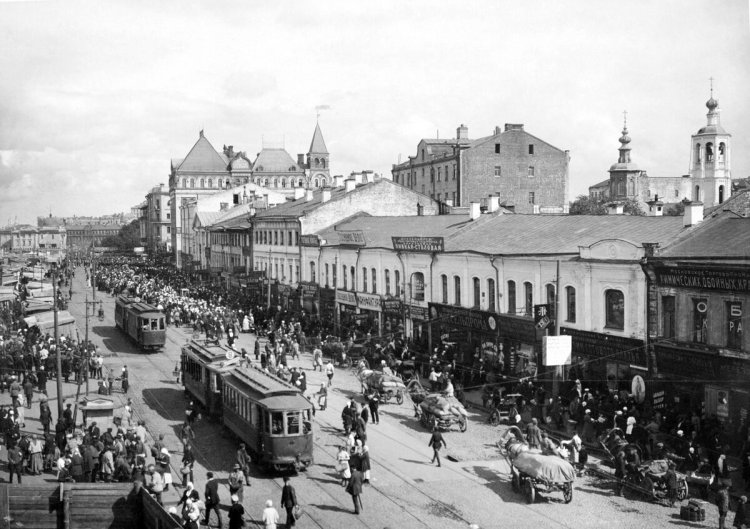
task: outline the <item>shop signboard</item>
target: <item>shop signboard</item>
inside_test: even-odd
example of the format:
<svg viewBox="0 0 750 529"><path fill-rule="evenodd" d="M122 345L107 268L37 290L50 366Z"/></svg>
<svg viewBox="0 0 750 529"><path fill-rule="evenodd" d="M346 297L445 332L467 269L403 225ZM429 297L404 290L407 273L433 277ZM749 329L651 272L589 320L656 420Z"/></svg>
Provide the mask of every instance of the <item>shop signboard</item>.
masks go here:
<svg viewBox="0 0 750 529"><path fill-rule="evenodd" d="M335 296L335 301L340 304L353 306L357 306L357 298L355 293L353 292L342 290L337 289Z"/></svg>
<svg viewBox="0 0 750 529"><path fill-rule="evenodd" d="M299 288L302 298L313 298L318 297L319 287L316 283L306 282L299 282Z"/></svg>
<svg viewBox="0 0 750 529"><path fill-rule="evenodd" d="M247 272L248 279L253 280L259 280L265 277L266 273L265 271L255 270L251 270Z"/></svg>
<svg viewBox="0 0 750 529"><path fill-rule="evenodd" d="M700 378L709 379L717 379L716 357L702 352L674 348L661 345L655 345L656 364L660 375L675 375L688 379L693 378L700 373Z"/></svg>
<svg viewBox="0 0 750 529"><path fill-rule="evenodd" d="M537 328L541 330L545 329L553 322L550 318L550 308L549 304L539 304L534 306L534 323ZM556 364L548 364L551 365L558 365Z"/></svg>
<svg viewBox="0 0 750 529"><path fill-rule="evenodd" d="M308 234L306 235L300 235L299 242L301 247L320 247L320 239L318 235L314 234Z"/></svg>
<svg viewBox="0 0 750 529"><path fill-rule="evenodd" d="M609 361L617 361L638 366L648 366L643 341L635 339L576 329L561 327L560 331L562 335L570 335L572 339L572 348L576 355L581 354L593 359L605 359Z"/></svg>
<svg viewBox="0 0 750 529"><path fill-rule="evenodd" d="M413 320L418 321L428 321L428 309L425 307L413 305L409 305L407 308L408 312L408 317Z"/></svg>
<svg viewBox="0 0 750 529"><path fill-rule="evenodd" d="M467 309L462 307L433 303L429 303L429 312L431 320L439 320L438 323L463 327L472 330L488 333L497 333L498 323L497 315L489 312Z"/></svg>
<svg viewBox="0 0 750 529"><path fill-rule="evenodd" d="M401 315L402 311L402 304L400 300L387 300L383 299L382 302L382 309L384 313L390 314Z"/></svg>
<svg viewBox="0 0 750 529"><path fill-rule="evenodd" d="M392 237L392 242L394 250L398 251L431 253L442 252L444 251L444 237L421 237L415 236L413 237Z"/></svg>
<svg viewBox="0 0 750 529"><path fill-rule="evenodd" d="M337 233L339 237L339 244L343 245L354 246L365 246L366 244L365 238L363 232L360 230L355 230L351 231L338 231Z"/></svg>
<svg viewBox="0 0 750 529"><path fill-rule="evenodd" d="M252 247L248 246L244 246L246 247L242 247L242 256L247 257L251 257L252 255Z"/></svg>
<svg viewBox="0 0 750 529"><path fill-rule="evenodd" d="M570 365L572 362L572 337L568 335L560 336L543 336L543 365L548 366L555 366Z"/></svg>
<svg viewBox="0 0 750 529"><path fill-rule="evenodd" d="M382 311L381 302L381 296L376 294L357 293L356 297L357 299L357 307L362 309L376 311Z"/></svg>
<svg viewBox="0 0 750 529"><path fill-rule="evenodd" d="M656 281L659 286L707 290L714 291L730 291L737 294L742 293L750 293L750 272L743 270L704 268L668 267L656 266L654 270L656 277Z"/></svg>

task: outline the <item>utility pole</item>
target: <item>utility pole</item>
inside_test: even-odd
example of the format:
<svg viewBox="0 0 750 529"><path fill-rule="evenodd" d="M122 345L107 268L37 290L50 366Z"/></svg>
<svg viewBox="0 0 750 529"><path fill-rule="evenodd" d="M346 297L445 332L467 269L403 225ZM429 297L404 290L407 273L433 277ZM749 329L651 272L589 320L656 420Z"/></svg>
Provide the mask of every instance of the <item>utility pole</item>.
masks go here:
<svg viewBox="0 0 750 529"><path fill-rule="evenodd" d="M61 373L62 372L61 361L61 354L59 345L58 326L58 315L57 292L57 267L56 263L52 263L53 295L54 340L56 356L56 368L57 372L56 379L56 385L58 400L57 404L58 410L58 417L62 417L63 413L63 393Z"/></svg>
<svg viewBox="0 0 750 529"><path fill-rule="evenodd" d="M87 294L85 302L85 364L84 369L86 392L87 397L89 393L89 372L90 360L89 335L88 333L89 329L89 305L91 305L91 316L93 316L98 304L101 312L101 308L102 300L97 300L89 301Z"/></svg>

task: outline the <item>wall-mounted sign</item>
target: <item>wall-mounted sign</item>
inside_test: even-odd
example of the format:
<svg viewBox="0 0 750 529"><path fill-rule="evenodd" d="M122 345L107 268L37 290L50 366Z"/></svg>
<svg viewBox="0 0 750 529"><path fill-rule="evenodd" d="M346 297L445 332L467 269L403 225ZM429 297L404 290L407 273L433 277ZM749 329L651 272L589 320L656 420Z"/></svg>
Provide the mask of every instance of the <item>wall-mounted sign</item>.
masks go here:
<svg viewBox="0 0 750 529"><path fill-rule="evenodd" d="M430 320L440 320L437 322L448 326L455 326L488 333L497 333L498 324L497 315L488 312L468 309L461 307L433 303L429 303Z"/></svg>
<svg viewBox="0 0 750 529"><path fill-rule="evenodd" d="M300 235L300 246L305 247L320 247L320 239L318 235L312 234L313 235L307 234L309 235Z"/></svg>
<svg viewBox="0 0 750 529"><path fill-rule="evenodd" d="M353 306L357 306L357 298L355 293L343 290L338 290L337 288L335 298L336 302L341 304Z"/></svg>
<svg viewBox="0 0 750 529"><path fill-rule="evenodd" d="M298 287L303 298L314 298L318 296L319 289L319 285L314 283L304 282L300 282Z"/></svg>
<svg viewBox="0 0 750 529"><path fill-rule="evenodd" d="M444 251L444 237L415 237L392 237L392 242L394 250L399 251L422 252L431 253Z"/></svg>
<svg viewBox="0 0 750 529"><path fill-rule="evenodd" d="M341 231L337 232L339 237L339 243L342 245L363 246L367 245L365 239L363 232L359 230L353 231Z"/></svg>
<svg viewBox="0 0 750 529"><path fill-rule="evenodd" d="M722 270L709 268L701 269L662 267L658 266L654 269L657 284L661 286L718 291L731 291L737 293L750 293L750 274L745 270L736 270L726 269Z"/></svg>
<svg viewBox="0 0 750 529"><path fill-rule="evenodd" d="M543 364L546 366L551 366L570 365L572 361L572 336L561 335L563 336L547 336L543 337Z"/></svg>
<svg viewBox="0 0 750 529"><path fill-rule="evenodd" d="M359 308L367 310L380 311L382 310L381 301L382 299L380 295L375 294L357 293L357 305Z"/></svg>

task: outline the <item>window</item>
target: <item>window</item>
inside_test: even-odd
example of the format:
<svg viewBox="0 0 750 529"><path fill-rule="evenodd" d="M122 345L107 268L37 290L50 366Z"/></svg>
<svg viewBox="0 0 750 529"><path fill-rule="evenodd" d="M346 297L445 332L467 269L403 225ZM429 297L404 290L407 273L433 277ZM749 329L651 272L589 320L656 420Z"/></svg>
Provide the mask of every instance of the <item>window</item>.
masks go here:
<svg viewBox="0 0 750 529"><path fill-rule="evenodd" d="M397 297L401 295L401 288L400 273L397 269L394 272L394 286L395 296L398 296Z"/></svg>
<svg viewBox="0 0 750 529"><path fill-rule="evenodd" d="M547 284L545 288L546 292L546 302L549 306L549 314L551 319L555 320L556 316L555 309L556 309L556 305L555 286L552 284Z"/></svg>
<svg viewBox="0 0 750 529"><path fill-rule="evenodd" d="M497 143L495 145L495 152L496 154L500 154L501 150L501 144Z"/></svg>
<svg viewBox="0 0 750 529"><path fill-rule="evenodd" d="M480 278L474 277L472 281L473 293L473 308L479 308L481 304L481 287Z"/></svg>
<svg viewBox="0 0 750 529"><path fill-rule="evenodd" d="M443 274L441 276L441 290L442 294L441 299L442 299L442 303L447 304L448 304L448 280L447 275Z"/></svg>
<svg viewBox="0 0 750 529"><path fill-rule="evenodd" d="M726 343L728 348L737 350L742 349L742 303L734 301L726 301L727 317L727 339Z"/></svg>
<svg viewBox="0 0 750 529"><path fill-rule="evenodd" d="M367 268L363 266L362 271L362 292L367 292Z"/></svg>
<svg viewBox="0 0 750 529"><path fill-rule="evenodd" d="M372 287L371 293L376 294L377 292L377 273L375 268L371 268L371 283L372 281L371 289Z"/></svg>
<svg viewBox="0 0 750 529"><path fill-rule="evenodd" d="M534 177L535 175L535 170L534 166L528 166L528 176L530 177Z"/></svg>
<svg viewBox="0 0 750 529"><path fill-rule="evenodd" d="M325 285L327 289L330 285L329 280L329 265L327 262L325 265Z"/></svg>
<svg viewBox="0 0 750 529"><path fill-rule="evenodd" d="M440 182L441 180L442 167L438 167L437 176L437 181Z"/></svg>
<svg viewBox="0 0 750 529"><path fill-rule="evenodd" d="M532 316L533 312L533 285L529 282L524 282L524 298L525 302L524 307L524 316Z"/></svg>
<svg viewBox="0 0 750 529"><path fill-rule="evenodd" d="M665 338L675 338L675 296L662 296L662 336Z"/></svg>
<svg viewBox="0 0 750 529"><path fill-rule="evenodd" d="M624 328L624 294L618 290L605 290L605 327L610 329L623 330Z"/></svg>
<svg viewBox="0 0 750 529"><path fill-rule="evenodd" d="M292 246L292 231L288 231L288 245L291 246Z"/></svg>
<svg viewBox="0 0 750 529"><path fill-rule="evenodd" d="M495 279L487 279L488 303L488 310L492 312L496 311L496 298Z"/></svg>
<svg viewBox="0 0 750 529"><path fill-rule="evenodd" d="M576 289L572 286L567 286L565 290L566 290L566 308L567 312L566 317L566 321L573 323L577 322L576 321Z"/></svg>
<svg viewBox="0 0 750 529"><path fill-rule="evenodd" d="M335 289L338 285L337 280L337 267L334 263L332 266L332 285Z"/></svg>
<svg viewBox="0 0 750 529"><path fill-rule="evenodd" d="M310 268L310 278L311 282L315 282L316 280L315 262L311 260L309 264Z"/></svg>
<svg viewBox="0 0 750 529"><path fill-rule="evenodd" d="M454 276L454 304L459 305L461 304L461 281L459 276Z"/></svg>
<svg viewBox="0 0 750 529"><path fill-rule="evenodd" d="M534 144L529 144L528 147L528 154L530 155L534 155Z"/></svg>
<svg viewBox="0 0 750 529"><path fill-rule="evenodd" d="M390 272L387 268L384 270L385 292L386 295L391 295L391 289Z"/></svg>
<svg viewBox="0 0 750 529"><path fill-rule="evenodd" d="M416 272L412 274L411 283L412 294L411 296L413 300L420 301L424 301L425 297L425 289L424 274L420 272Z"/></svg>
<svg viewBox="0 0 750 529"><path fill-rule="evenodd" d="M351 289L356 291L355 269L354 266L351 266L350 269Z"/></svg>
<svg viewBox="0 0 750 529"><path fill-rule="evenodd" d="M278 231L276 230L274 230L273 235L273 243L274 245L278 245L279 244L278 235Z"/></svg>
<svg viewBox="0 0 750 529"><path fill-rule="evenodd" d="M346 290L347 290L347 266L342 264L343 289Z"/></svg>
<svg viewBox="0 0 750 529"><path fill-rule="evenodd" d="M273 412L269 415L271 415L271 435L283 435L283 412Z"/></svg>
<svg viewBox="0 0 750 529"><path fill-rule="evenodd" d="M707 343L707 313L708 303L706 299L693 299L693 342L698 343Z"/></svg>
<svg viewBox="0 0 750 529"><path fill-rule="evenodd" d="M496 177L500 177L501 175L501 165L500 167L499 165L494 167L494 176Z"/></svg>
<svg viewBox="0 0 750 529"><path fill-rule="evenodd" d="M713 147L713 143L709 142L710 143L707 143L705 147L706 161L708 162L712 162L713 160L714 154Z"/></svg>
<svg viewBox="0 0 750 529"><path fill-rule="evenodd" d="M507 281L508 310L508 314L516 314L516 285L515 281Z"/></svg>
<svg viewBox="0 0 750 529"><path fill-rule="evenodd" d="M528 200L529 204L535 204L535 192L529 192L528 195Z"/></svg>
<svg viewBox="0 0 750 529"><path fill-rule="evenodd" d="M291 435L300 433L300 421L299 412L295 411L291 412L286 412L286 416L287 434Z"/></svg>

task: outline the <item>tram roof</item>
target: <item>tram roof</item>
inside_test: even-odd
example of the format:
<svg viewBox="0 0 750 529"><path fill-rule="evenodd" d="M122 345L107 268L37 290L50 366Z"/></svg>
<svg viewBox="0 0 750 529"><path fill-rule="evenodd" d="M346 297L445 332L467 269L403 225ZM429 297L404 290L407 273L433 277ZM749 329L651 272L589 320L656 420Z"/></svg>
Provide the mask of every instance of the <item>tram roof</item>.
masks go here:
<svg viewBox="0 0 750 529"><path fill-rule="evenodd" d="M313 405L299 393L295 394L274 396L265 398L258 401L258 403L270 410L300 410L309 408Z"/></svg>
<svg viewBox="0 0 750 529"><path fill-rule="evenodd" d="M230 350L213 340L192 340L183 348L187 348L189 352L193 354L199 361L205 364L211 364L217 362L227 361L226 353Z"/></svg>
<svg viewBox="0 0 750 529"><path fill-rule="evenodd" d="M277 377L255 367L248 368L242 367L238 367L227 374L228 382L234 385L238 388L248 393L251 397L263 402L270 397L283 396L293 397L296 396L301 396L300 390L291 384ZM299 403L294 406L299 408Z"/></svg>
<svg viewBox="0 0 750 529"><path fill-rule="evenodd" d="M162 315L161 311L156 307L152 305L138 300L140 298L129 297L131 296L119 295L117 301L117 302L128 307L128 308L141 315L145 315L148 313L154 313L154 315Z"/></svg>

